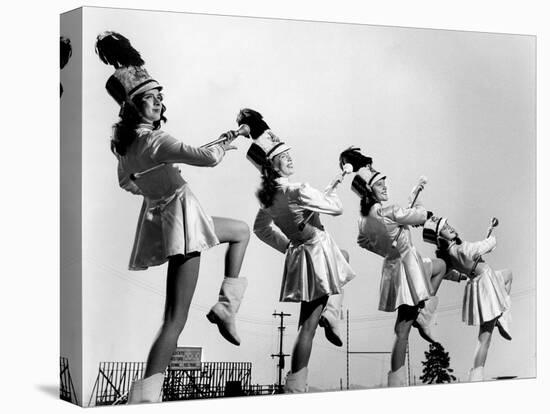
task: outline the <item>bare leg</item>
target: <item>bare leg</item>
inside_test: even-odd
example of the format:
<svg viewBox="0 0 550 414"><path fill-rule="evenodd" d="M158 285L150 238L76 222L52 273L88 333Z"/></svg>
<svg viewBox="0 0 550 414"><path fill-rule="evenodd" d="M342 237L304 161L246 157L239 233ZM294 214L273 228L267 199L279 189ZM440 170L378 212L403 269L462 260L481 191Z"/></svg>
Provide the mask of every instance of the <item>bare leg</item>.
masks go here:
<svg viewBox="0 0 550 414"><path fill-rule="evenodd" d="M180 255L173 256L169 259L166 289L166 297L164 319L163 324L159 333L150 350L147 362L145 377L164 372L177 345L177 341L186 323L191 302L195 289L198 277L200 264L200 254L186 256Z"/></svg>
<svg viewBox="0 0 550 414"><path fill-rule="evenodd" d="M216 234L221 243L229 243L225 258L225 277L238 278L250 236L250 230L247 224L243 221L227 218L217 217L213 217L213 220Z"/></svg>
<svg viewBox="0 0 550 414"><path fill-rule="evenodd" d="M497 319L491 321L483 323L480 327L478 338L478 342L475 353L474 360L474 368L483 367L485 364L488 352L489 347L491 342L492 334Z"/></svg>
<svg viewBox="0 0 550 414"><path fill-rule="evenodd" d="M300 315L299 332L294 345L291 358L291 372L295 373L308 365L312 349L312 343L319 320L322 311L325 306L328 296L327 296L311 302L302 302L301 305Z"/></svg>
<svg viewBox="0 0 550 414"><path fill-rule="evenodd" d="M398 308L398 314L394 329L395 334L395 338L391 356L391 370L396 371L405 364L405 360L409 334L413 323L415 321L418 311L417 307L403 305Z"/></svg>
<svg viewBox="0 0 550 414"><path fill-rule="evenodd" d="M433 290L433 294L436 294L445 275L446 271L446 264L442 259L436 258L432 260L432 271L431 282Z"/></svg>

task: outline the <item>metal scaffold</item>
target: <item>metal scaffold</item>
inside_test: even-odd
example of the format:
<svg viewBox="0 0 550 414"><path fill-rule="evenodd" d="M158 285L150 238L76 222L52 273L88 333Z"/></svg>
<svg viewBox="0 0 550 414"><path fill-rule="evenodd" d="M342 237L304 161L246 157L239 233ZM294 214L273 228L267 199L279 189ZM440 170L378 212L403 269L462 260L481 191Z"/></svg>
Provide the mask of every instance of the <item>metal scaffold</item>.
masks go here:
<svg viewBox="0 0 550 414"><path fill-rule="evenodd" d="M276 390L274 385L267 385L251 384L251 376L252 364L248 362L204 362L200 364L200 369L188 370L177 370L169 369L165 372L163 388L163 401L240 396L273 394ZM145 370L145 362L101 362L88 406L110 405L125 404L131 384L136 380L141 379Z"/></svg>
<svg viewBox="0 0 550 414"><path fill-rule="evenodd" d="M78 405L78 399L75 391L70 372L69 367L69 363L68 358L64 357L60 357L60 399Z"/></svg>

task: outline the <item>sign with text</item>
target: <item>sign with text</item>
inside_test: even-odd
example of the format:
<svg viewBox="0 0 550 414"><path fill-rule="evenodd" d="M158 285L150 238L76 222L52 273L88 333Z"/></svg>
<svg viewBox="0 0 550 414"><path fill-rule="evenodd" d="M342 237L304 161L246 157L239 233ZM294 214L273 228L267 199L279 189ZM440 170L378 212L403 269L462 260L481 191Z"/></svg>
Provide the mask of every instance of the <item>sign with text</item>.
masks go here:
<svg viewBox="0 0 550 414"><path fill-rule="evenodd" d="M172 370L199 370L201 367L202 347L177 347L175 351L172 356L169 367Z"/></svg>

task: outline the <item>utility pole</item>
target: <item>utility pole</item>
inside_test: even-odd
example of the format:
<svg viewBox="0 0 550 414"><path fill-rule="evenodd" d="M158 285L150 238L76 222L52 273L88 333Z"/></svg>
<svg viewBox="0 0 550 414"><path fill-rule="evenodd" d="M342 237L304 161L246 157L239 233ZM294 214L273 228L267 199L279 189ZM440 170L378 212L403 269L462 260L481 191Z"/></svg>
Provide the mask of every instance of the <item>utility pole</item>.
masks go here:
<svg viewBox="0 0 550 414"><path fill-rule="evenodd" d="M271 354L272 358L278 357L278 393L282 393L283 388L282 385L282 373L284 369L285 365L285 357L291 355L283 353L283 335L285 328L283 321L285 316L291 316L291 314L281 312L277 313L276 310L272 315L280 318L280 326L278 327L279 333L279 352L276 354Z"/></svg>
<svg viewBox="0 0 550 414"><path fill-rule="evenodd" d="M346 389L349 390L349 353L350 355L349 346L349 309L347 309L346 312Z"/></svg>
<svg viewBox="0 0 550 414"><path fill-rule="evenodd" d="M407 385L411 386L411 381L410 362L410 356L409 347L409 343L407 340L407 346L406 350L407 362L408 380L408 384Z"/></svg>

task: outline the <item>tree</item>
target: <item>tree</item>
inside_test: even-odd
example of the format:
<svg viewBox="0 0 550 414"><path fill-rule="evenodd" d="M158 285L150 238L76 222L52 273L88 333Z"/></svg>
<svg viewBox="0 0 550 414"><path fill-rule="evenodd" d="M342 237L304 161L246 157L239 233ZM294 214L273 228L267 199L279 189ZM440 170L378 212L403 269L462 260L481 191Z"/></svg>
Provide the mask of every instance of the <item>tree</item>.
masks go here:
<svg viewBox="0 0 550 414"><path fill-rule="evenodd" d="M435 383L449 383L456 380L456 376L452 375L453 371L450 367L450 360L449 353L445 351L444 347L438 343L431 343L429 349L429 351L425 352L426 361L422 361L423 369L423 375L419 378L424 383L430 384Z"/></svg>

